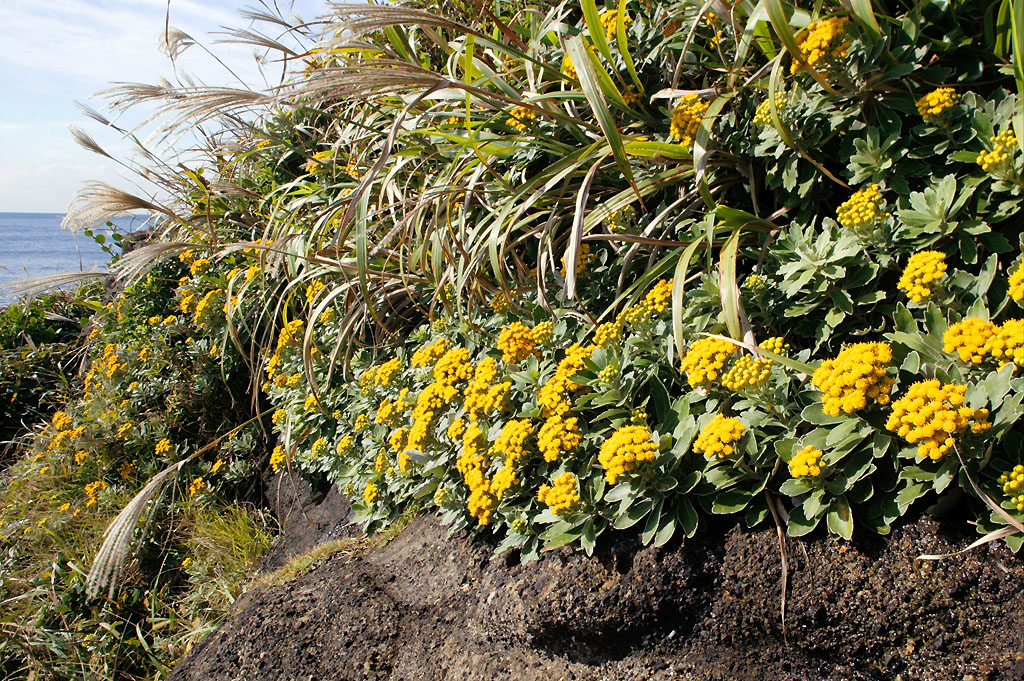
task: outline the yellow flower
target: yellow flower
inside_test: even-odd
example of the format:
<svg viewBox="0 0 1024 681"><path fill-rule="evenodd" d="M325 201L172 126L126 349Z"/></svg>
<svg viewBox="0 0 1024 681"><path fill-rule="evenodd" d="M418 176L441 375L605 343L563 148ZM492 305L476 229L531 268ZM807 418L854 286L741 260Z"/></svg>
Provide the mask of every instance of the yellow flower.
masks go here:
<svg viewBox="0 0 1024 681"><path fill-rule="evenodd" d="M73 419L63 411L58 411L52 416L51 423L54 429L59 431L66 429L73 424Z"/></svg>
<svg viewBox="0 0 1024 681"><path fill-rule="evenodd" d="M917 100L916 105L919 113L925 122L934 123L942 119L944 114L948 111L959 101L960 97L951 87L937 88Z"/></svg>
<svg viewBox="0 0 1024 681"><path fill-rule="evenodd" d="M618 428L601 446L598 459L605 471L605 479L610 484L615 484L619 477L635 470L639 464L653 460L658 450L658 444L653 441L651 433L647 428L637 425L631 425Z"/></svg>
<svg viewBox="0 0 1024 681"><path fill-rule="evenodd" d="M531 330L531 334L536 345L540 346L545 345L550 342L553 336L553 321L546 321L538 324Z"/></svg>
<svg viewBox="0 0 1024 681"><path fill-rule="evenodd" d="M1008 279L1009 293L1010 297L1019 303L1024 299L1024 260L1017 264L1016 268L1011 271Z"/></svg>
<svg viewBox="0 0 1024 681"><path fill-rule="evenodd" d="M396 357L380 365L374 376L374 384L380 386L386 386L390 384L392 378L401 367L400 359Z"/></svg>
<svg viewBox="0 0 1024 681"><path fill-rule="evenodd" d="M190 271L193 276L200 274L209 268L210 262L207 258L201 258L192 262L190 267Z"/></svg>
<svg viewBox="0 0 1024 681"><path fill-rule="evenodd" d="M83 450L77 450L74 455L74 460L77 465L81 465L87 460L89 455L87 451Z"/></svg>
<svg viewBox="0 0 1024 681"><path fill-rule="evenodd" d="M866 408L870 399L882 405L889 404L894 379L887 375L888 364L892 359L891 347L885 343L858 343L843 349L835 359L826 360L812 375L811 383L822 392L823 412L836 417L841 413L850 414Z"/></svg>
<svg viewBox="0 0 1024 681"><path fill-rule="evenodd" d="M744 355L735 362L721 377L721 384L726 388L735 392L740 392L748 388L753 388L765 382L769 377L773 363L770 359L755 357L751 355Z"/></svg>
<svg viewBox="0 0 1024 681"><path fill-rule="evenodd" d="M605 9L600 14L600 22L605 32L607 41L613 44L617 42L617 25L619 17L619 13L617 9ZM633 20L631 17L624 13L622 16L622 21L624 29L629 27Z"/></svg>
<svg viewBox="0 0 1024 681"><path fill-rule="evenodd" d="M993 338L998 334L998 327L990 321L977 318L967 318L949 326L943 334L943 351L949 353L956 353L962 361L974 364L981 364L989 355Z"/></svg>
<svg viewBox="0 0 1024 681"><path fill-rule="evenodd" d="M369 418L367 414L361 412L356 418L354 424L354 428L357 432L363 430L369 426Z"/></svg>
<svg viewBox="0 0 1024 681"><path fill-rule="evenodd" d="M542 409L542 415L546 418L567 413L572 408L567 398L568 393L578 390L580 386L571 380L585 365L585 360L590 358L596 346L582 346L577 343L569 347L566 351L565 357L559 362L554 376L544 383L538 392L538 404Z"/></svg>
<svg viewBox="0 0 1024 681"><path fill-rule="evenodd" d="M589 244L584 243L579 248L576 260L576 272L577 276L583 273L591 262L597 259L597 255L591 253L591 248ZM561 262L561 275L563 278L567 276L567 270L565 256L563 255Z"/></svg>
<svg viewBox="0 0 1024 681"><path fill-rule="evenodd" d="M497 374L497 361L493 358L485 358L477 366L473 376L465 390L464 408L467 416L470 420L476 420L482 414L499 411L504 405L511 386L511 381L495 381Z"/></svg>
<svg viewBox="0 0 1024 681"><path fill-rule="evenodd" d="M178 258L180 262L187 263L191 263L195 256L193 249L187 249L179 254Z"/></svg>
<svg viewBox="0 0 1024 681"><path fill-rule="evenodd" d="M508 297L503 292L499 291L495 295L490 304L491 307L494 312L500 314L505 312L511 307L511 303Z"/></svg>
<svg viewBox="0 0 1024 681"><path fill-rule="evenodd" d="M617 339L621 337L622 333L622 323L617 322L607 322L600 325L596 328L594 336L594 344L599 348L605 348Z"/></svg>
<svg viewBox="0 0 1024 681"><path fill-rule="evenodd" d="M810 445L807 445L793 456L789 463L789 467L790 475L795 478L804 477L816 477L820 476L823 470L821 463L822 451L817 449Z"/></svg>
<svg viewBox="0 0 1024 681"><path fill-rule="evenodd" d="M705 337L694 342L682 360L681 369L687 374L689 385L695 388L701 387L708 388L718 379L726 362L730 357L738 352L737 346L726 340L710 337Z"/></svg>
<svg viewBox="0 0 1024 681"><path fill-rule="evenodd" d="M430 367L441 357L448 351L450 345L448 340L444 338L439 338L429 345L425 345L414 352L411 361L412 367L417 368Z"/></svg>
<svg viewBox="0 0 1024 681"><path fill-rule="evenodd" d="M710 102L702 102L697 94L689 94L684 96L674 110L670 126L670 136L679 140L683 147L690 147L706 112L710 106Z"/></svg>
<svg viewBox="0 0 1024 681"><path fill-rule="evenodd" d="M315 395L310 395L305 398L304 405L304 412L311 413L319 410L319 404L317 399Z"/></svg>
<svg viewBox="0 0 1024 681"><path fill-rule="evenodd" d="M335 449L338 456L343 456L351 450L354 443L354 438L350 435L346 435L340 439L336 445Z"/></svg>
<svg viewBox="0 0 1024 681"><path fill-rule="evenodd" d="M753 125L764 127L773 125L773 121L771 115L771 99L767 99L757 106L753 119ZM790 95L783 91L776 93L774 98L776 109L781 113L789 104Z"/></svg>
<svg viewBox="0 0 1024 681"><path fill-rule="evenodd" d="M503 351L503 361L510 363L518 363L531 356L536 355L536 342L529 328L519 322L513 322L501 331L497 343L497 349Z"/></svg>
<svg viewBox="0 0 1024 681"><path fill-rule="evenodd" d="M829 18L809 24L800 43L799 48L805 62L811 67L828 68L839 58L847 56L849 44L845 39L846 24L849 20L845 17L829 17ZM791 73L797 73L803 66L798 60L794 60L791 66Z"/></svg>
<svg viewBox="0 0 1024 681"><path fill-rule="evenodd" d="M1024 512L1024 465L1017 465L1010 471L1004 472L1000 477L998 481L1001 486L1003 491L1010 499L1011 504L1015 507L1018 512Z"/></svg>
<svg viewBox="0 0 1024 681"><path fill-rule="evenodd" d="M70 508L70 503L66 502L59 506L58 511L58 512L62 513L67 512Z"/></svg>
<svg viewBox="0 0 1024 681"><path fill-rule="evenodd" d="M913 302L918 303L932 294L932 284L942 279L947 268L945 261L945 254L937 251L921 251L911 256L902 274L897 286L901 290L906 291L908 296Z"/></svg>
<svg viewBox="0 0 1024 681"><path fill-rule="evenodd" d="M1011 169L1013 159L1016 154L1017 146L1017 140L1014 133L1010 128L999 134L989 138L993 149L981 151L977 158L977 162L983 170L994 175L1003 175Z"/></svg>
<svg viewBox="0 0 1024 681"><path fill-rule="evenodd" d="M280 469L281 465L285 463L287 459L287 455L283 446L277 445L272 451L269 463L273 471L277 472Z"/></svg>
<svg viewBox="0 0 1024 681"><path fill-rule="evenodd" d="M913 444L917 443L917 457L940 460L955 444L954 436L970 427L972 432L979 433L992 426L988 420L989 412L985 409L975 410L963 404L967 386L959 384L942 384L937 378L912 384L905 395L892 404L892 413L886 423L886 428Z"/></svg>
<svg viewBox="0 0 1024 681"><path fill-rule="evenodd" d="M123 423L119 428L117 432L117 438L125 438L130 432L132 427L132 423Z"/></svg>
<svg viewBox="0 0 1024 681"><path fill-rule="evenodd" d="M102 480L97 480L86 485L84 490L86 495L91 499L104 490L107 489L107 483Z"/></svg>
<svg viewBox="0 0 1024 681"><path fill-rule="evenodd" d="M559 415L548 417L538 433L538 447L546 462L553 462L579 445L582 439L578 426L578 419L574 417L566 419Z"/></svg>
<svg viewBox="0 0 1024 681"><path fill-rule="evenodd" d="M215 462L211 468L211 473L216 474L225 464L223 459L218 458Z"/></svg>
<svg viewBox="0 0 1024 681"><path fill-rule="evenodd" d="M837 209L837 221L844 227L856 229L860 229L873 226L878 220L889 217L891 215L883 210L885 203L880 194L880 186L875 183L863 189L857 191Z"/></svg>
<svg viewBox="0 0 1024 681"><path fill-rule="evenodd" d="M556 515L564 513L569 510L580 501L580 496L577 490L578 481L575 475L569 472L564 472L554 481L553 486L543 485L539 488L537 497L538 501L546 504L551 512Z"/></svg>
<svg viewBox="0 0 1024 681"><path fill-rule="evenodd" d="M632 106L643 101L644 97L637 90L635 85L629 83L622 93L623 100L627 106Z"/></svg>
<svg viewBox="0 0 1024 681"><path fill-rule="evenodd" d="M305 291L305 299L308 304L312 304L318 294L326 288L325 284L321 281L317 280L308 285Z"/></svg>
<svg viewBox="0 0 1024 681"><path fill-rule="evenodd" d="M368 505L372 504L378 495L378 488L376 484L372 482L367 482L363 495L365 503Z"/></svg>
<svg viewBox="0 0 1024 681"><path fill-rule="evenodd" d="M746 427L739 419L732 417L726 417L719 413L707 424L698 436L692 447L695 452L704 454L709 459L717 457L722 460L732 455L735 451L734 445L741 437Z"/></svg>
<svg viewBox="0 0 1024 681"><path fill-rule="evenodd" d="M128 478L133 476L137 471L137 467L135 463L131 462L125 462L119 466L117 470L119 474L122 478Z"/></svg>
<svg viewBox="0 0 1024 681"><path fill-rule="evenodd" d="M520 106L516 106L511 110L510 115L506 120L506 125L524 133L527 129L530 121L536 119L537 113L531 108Z"/></svg>
<svg viewBox="0 0 1024 681"><path fill-rule="evenodd" d="M573 61L567 52L564 56L561 70L568 79L573 80L577 80L578 76Z"/></svg>

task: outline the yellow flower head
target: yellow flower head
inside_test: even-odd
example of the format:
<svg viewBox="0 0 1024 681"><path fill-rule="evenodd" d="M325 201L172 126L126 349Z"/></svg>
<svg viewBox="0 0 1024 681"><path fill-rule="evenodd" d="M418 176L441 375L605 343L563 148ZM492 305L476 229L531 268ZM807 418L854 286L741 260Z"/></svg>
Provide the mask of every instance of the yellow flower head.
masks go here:
<svg viewBox="0 0 1024 681"><path fill-rule="evenodd" d="M617 25L619 18L619 13L617 9L606 9L601 12L599 17L602 28L604 29L607 41L613 44L617 42ZM629 27L633 20L628 14L623 13L622 18L622 22L625 29Z"/></svg>
<svg viewBox="0 0 1024 681"><path fill-rule="evenodd" d="M945 87L931 91L916 101L917 110L925 122L932 123L941 121L946 113L959 101L960 95L951 88Z"/></svg>
<svg viewBox="0 0 1024 681"><path fill-rule="evenodd" d="M545 503L553 514L562 514L569 510L581 500L577 489L578 481L575 475L569 472L564 472L557 478L551 486L545 484L539 488L537 497L538 501Z"/></svg>
<svg viewBox="0 0 1024 681"><path fill-rule="evenodd" d="M401 363L400 359L396 357L380 365L377 369L373 379L375 384L379 386L388 386L391 382L392 378L401 367Z"/></svg>
<svg viewBox="0 0 1024 681"><path fill-rule="evenodd" d="M681 369L687 374L689 385L695 388L699 387L708 388L718 379L727 360L738 352L737 346L726 340L710 337L704 337L693 343L682 361Z"/></svg>
<svg viewBox="0 0 1024 681"><path fill-rule="evenodd" d="M842 227L852 228L856 230L873 226L878 220L889 217L891 215L883 210L885 203L880 193L880 186L875 183L863 189L857 191L837 209L837 220Z"/></svg>
<svg viewBox="0 0 1024 681"><path fill-rule="evenodd" d="M771 115L771 99L767 99L757 106L753 119L754 126L766 127L772 125L773 121ZM783 91L775 94L774 100L776 109L781 113L789 104L790 94Z"/></svg>
<svg viewBox="0 0 1024 681"><path fill-rule="evenodd" d="M546 321L538 324L531 330L531 334L536 345L541 346L548 344L551 340L553 336L553 329L554 323L551 321Z"/></svg>
<svg viewBox="0 0 1024 681"><path fill-rule="evenodd" d="M269 463L273 471L277 472L287 459L287 455L283 446L278 445L272 451Z"/></svg>
<svg viewBox="0 0 1024 681"><path fill-rule="evenodd" d="M773 360L755 357L751 355L744 355L735 362L721 377L721 384L729 390L737 392L756 387L764 383L769 378Z"/></svg>
<svg viewBox="0 0 1024 681"><path fill-rule="evenodd" d="M975 410L963 404L967 386L959 384L942 384L937 378L912 384L905 395L892 404L892 412L886 424L887 428L913 444L917 444L917 456L935 461L941 459L955 444L955 436L969 428L977 434L992 426L988 420L989 412L985 409Z"/></svg>
<svg viewBox="0 0 1024 681"><path fill-rule="evenodd" d="M378 488L376 484L372 482L368 482L365 487L363 496L366 504L368 505L372 504L378 495Z"/></svg>
<svg viewBox="0 0 1024 681"><path fill-rule="evenodd" d="M1011 298L1019 303L1024 300L1024 261L1020 261L1017 265L1010 273L1008 278L1009 294Z"/></svg>
<svg viewBox="0 0 1024 681"><path fill-rule="evenodd" d="M518 363L531 356L536 355L536 342L529 328L519 322L513 322L501 331L497 343L497 349L502 351L504 361L510 363Z"/></svg>
<svg viewBox="0 0 1024 681"><path fill-rule="evenodd" d="M688 94L683 97L678 105L674 108L670 128L670 136L681 141L681 145L685 147L692 146L694 136L697 132L705 114L711 102L702 102L697 94Z"/></svg>
<svg viewBox="0 0 1024 681"><path fill-rule="evenodd" d="M642 463L653 460L658 450L658 444L653 441L651 433L646 427L638 425L631 425L619 428L602 444L598 459L605 471L605 479L610 484L615 484L620 477L633 471Z"/></svg>
<svg viewBox="0 0 1024 681"><path fill-rule="evenodd" d="M608 346L617 339L621 337L623 328L621 323L617 322L607 322L600 325L595 329L594 338L594 344L599 348L604 348Z"/></svg>
<svg viewBox="0 0 1024 681"><path fill-rule="evenodd" d="M894 378L887 376L887 368L892 359L891 347L885 343L858 343L846 347L833 359L826 360L812 375L811 383L822 392L823 412L836 417L841 413L850 414L866 408L872 400L882 405L889 404Z"/></svg>
<svg viewBox="0 0 1024 681"><path fill-rule="evenodd" d="M553 462L579 445L582 439L578 426L578 419L574 417L566 419L561 416L551 416L543 424L538 434L538 447L546 462Z"/></svg>
<svg viewBox="0 0 1024 681"><path fill-rule="evenodd" d="M921 251L911 256L896 287L904 291L913 302L918 303L932 294L932 288L934 283L942 279L947 268L945 261L945 254L937 251Z"/></svg>
<svg viewBox="0 0 1024 681"><path fill-rule="evenodd" d="M977 162L983 170L997 176L1005 175L1011 170L1018 146L1017 139L1012 129L1008 129L990 138L992 149L980 152L977 158Z"/></svg>
<svg viewBox="0 0 1024 681"><path fill-rule="evenodd" d="M412 367L416 368L431 367L441 357L445 354L449 348L449 341L444 338L440 338L430 344L424 346L414 351L411 361Z"/></svg>
<svg viewBox="0 0 1024 681"><path fill-rule="evenodd" d="M820 21L813 22L807 26L799 46L800 51L806 64L819 70L829 68L839 59L847 56L849 42L845 40L846 25L849 20L845 17L830 17ZM796 73L803 67L799 60L794 60L791 66L791 73Z"/></svg>
<svg viewBox="0 0 1024 681"><path fill-rule="evenodd" d="M537 118L537 113L531 108L520 106L516 106L511 111L509 116L506 120L507 125L521 132L525 132L529 126L529 122Z"/></svg>
<svg viewBox="0 0 1024 681"><path fill-rule="evenodd" d="M584 272L592 261L596 260L597 255L591 253L591 248L589 244L584 243L580 247L577 254L576 265L576 274L578 276ZM561 275L563 278L567 276L567 270L565 256L563 255L561 262Z"/></svg>
<svg viewBox="0 0 1024 681"><path fill-rule="evenodd" d="M1024 465L1017 464L1012 470L1004 472L1000 477L998 481L1001 486L1004 493L1010 499L1010 503L1015 507L1018 512L1024 512Z"/></svg>
<svg viewBox="0 0 1024 681"><path fill-rule="evenodd" d="M790 475L795 478L804 477L817 477L821 475L823 471L823 467L821 463L822 451L810 445L809 444L795 454L789 462L789 467Z"/></svg>
<svg viewBox="0 0 1024 681"><path fill-rule="evenodd" d="M741 437L746 427L739 419L732 417L726 417L719 413L706 425L697 438L693 445L693 451L703 454L709 459L714 458L724 459L732 455L735 451L734 445Z"/></svg>

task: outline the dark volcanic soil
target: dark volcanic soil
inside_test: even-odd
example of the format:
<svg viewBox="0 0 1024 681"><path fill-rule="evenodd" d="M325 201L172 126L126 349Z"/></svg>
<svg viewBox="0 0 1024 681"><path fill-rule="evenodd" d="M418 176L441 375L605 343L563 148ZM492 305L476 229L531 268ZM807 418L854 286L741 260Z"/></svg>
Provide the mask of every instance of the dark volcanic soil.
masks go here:
<svg viewBox="0 0 1024 681"><path fill-rule="evenodd" d="M354 556L337 557L287 585L253 591L241 599L228 622L190 653L174 671L172 681L439 680L524 681L667 679L706 681L875 681L1022 681L1024 670L1024 561L995 544L945 561L913 567L916 555L956 550L970 542L967 528L951 529L925 517L899 529L889 538L872 537L847 545L824 538L787 542L791 574L784 634L780 614L780 555L774 530L750 531L730 526L664 549L640 548L635 539L617 534L592 557L562 549L526 566L491 556L491 546L459 536L450 539L434 517L417 519L386 546Z"/></svg>

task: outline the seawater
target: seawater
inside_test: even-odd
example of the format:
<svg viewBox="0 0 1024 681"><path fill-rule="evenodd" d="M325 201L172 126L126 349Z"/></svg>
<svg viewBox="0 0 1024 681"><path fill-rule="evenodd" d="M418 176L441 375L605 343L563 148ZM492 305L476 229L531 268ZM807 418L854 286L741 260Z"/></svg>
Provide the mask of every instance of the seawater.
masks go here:
<svg viewBox="0 0 1024 681"><path fill-rule="evenodd" d="M26 213L0 212L0 306L12 303L16 299L2 287L16 280L68 272L79 272L93 270L106 270L110 257L93 238L61 229L62 213ZM127 233L141 228L143 221L139 218L118 218L112 221L120 232ZM114 249L115 254L118 250L109 239L110 229L102 223L94 227L96 232L108 235L108 242Z"/></svg>

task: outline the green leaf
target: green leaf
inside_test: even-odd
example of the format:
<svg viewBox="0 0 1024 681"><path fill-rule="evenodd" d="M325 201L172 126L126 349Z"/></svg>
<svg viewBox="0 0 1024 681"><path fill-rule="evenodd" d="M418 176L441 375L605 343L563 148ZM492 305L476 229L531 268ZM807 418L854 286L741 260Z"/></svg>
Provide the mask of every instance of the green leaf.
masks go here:
<svg viewBox="0 0 1024 681"><path fill-rule="evenodd" d="M654 503L652 499L647 498L639 501L628 508L625 513L615 518L612 526L616 529L626 529L633 526L645 517L652 510Z"/></svg>
<svg viewBox="0 0 1024 681"><path fill-rule="evenodd" d="M581 3L585 20L590 38L599 51L609 63L613 62L612 54L607 41L603 25L601 24L599 12L596 5L595 0L582 0Z"/></svg>
<svg viewBox="0 0 1024 681"><path fill-rule="evenodd" d="M845 496L842 495L833 499L827 514L827 525L831 533L844 539L848 540L852 537L854 524L851 510Z"/></svg>
<svg viewBox="0 0 1024 681"><path fill-rule="evenodd" d="M679 502L677 513L678 524L683 530L687 538L693 537L698 527L699 522L699 518L697 513L691 502L687 498L682 498Z"/></svg>
<svg viewBox="0 0 1024 681"><path fill-rule="evenodd" d="M750 491L741 489L734 489L719 493L713 498L712 507L712 512L716 514L728 514L737 512L743 510L749 503L753 495Z"/></svg>
<svg viewBox="0 0 1024 681"><path fill-rule="evenodd" d="M819 515L808 518L804 511L803 505L799 505L794 508L791 513L787 525L787 532L789 536L796 537L803 536L814 530L820 521L821 516Z"/></svg>

